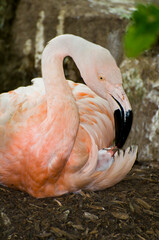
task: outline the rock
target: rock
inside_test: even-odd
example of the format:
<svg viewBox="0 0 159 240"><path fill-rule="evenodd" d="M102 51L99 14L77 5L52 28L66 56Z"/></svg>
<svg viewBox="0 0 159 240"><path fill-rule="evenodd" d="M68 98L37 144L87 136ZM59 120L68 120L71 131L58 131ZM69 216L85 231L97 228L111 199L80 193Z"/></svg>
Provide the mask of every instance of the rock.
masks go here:
<svg viewBox="0 0 159 240"><path fill-rule="evenodd" d="M70 213L70 210L67 210L63 212L63 214L62 218L66 221Z"/></svg>
<svg viewBox="0 0 159 240"><path fill-rule="evenodd" d="M2 210L0 214L3 224L6 226L12 225L11 224L11 222L9 218L6 213L5 214Z"/></svg>
<svg viewBox="0 0 159 240"><path fill-rule="evenodd" d="M127 213L121 212L111 212L111 213L113 216L114 217L118 219L125 220L129 219L129 215Z"/></svg>
<svg viewBox="0 0 159 240"><path fill-rule="evenodd" d="M84 212L84 217L92 221L98 220L98 216L95 215L88 212Z"/></svg>
<svg viewBox="0 0 159 240"><path fill-rule="evenodd" d="M131 13L135 8L135 0L128 1L94 0L79 1L71 0L50 0L46 1L38 0L33 1L29 0L16 0L14 1L4 1L2 8L1 33L0 42L0 68L2 69L0 78L1 80L0 91L2 92L17 88L18 86L30 84L30 80L34 77L41 76L40 64L41 54L45 45L49 40L57 35L65 33L70 33L78 35L109 49L116 60L118 65L120 65L123 76L125 88L132 105L134 113L134 118L133 127L127 145L134 144L139 144L139 161L146 160L157 160L159 153L159 108L159 66L158 45L153 50L148 52L139 58L134 60L125 58L123 53L122 42L122 38L125 32ZM78 70L72 60L67 58L64 62L65 72L67 78L82 81ZM6 18L6 11L9 11Z"/></svg>
<svg viewBox="0 0 159 240"><path fill-rule="evenodd" d="M137 198L136 200L138 204L142 206L144 208L149 210L149 209L153 207L151 206L147 203L147 202L140 198Z"/></svg>
<svg viewBox="0 0 159 240"><path fill-rule="evenodd" d="M157 160L159 155L159 93L159 78L158 61L159 57L157 54L153 56L151 52L150 53L139 58L134 60L130 59L124 59L121 65L121 69L124 83L123 84L128 96L131 103L133 109L134 115L133 127L126 145L137 144L139 148L138 160Z"/></svg>

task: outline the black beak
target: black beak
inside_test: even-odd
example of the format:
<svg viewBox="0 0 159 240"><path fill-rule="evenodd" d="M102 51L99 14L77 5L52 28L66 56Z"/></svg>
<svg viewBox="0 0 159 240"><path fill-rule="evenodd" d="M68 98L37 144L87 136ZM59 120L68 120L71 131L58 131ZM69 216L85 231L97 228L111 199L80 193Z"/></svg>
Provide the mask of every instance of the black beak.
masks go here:
<svg viewBox="0 0 159 240"><path fill-rule="evenodd" d="M125 143L131 129L132 124L133 116L132 110L129 110L125 112L121 104L113 97L115 101L116 101L120 108L120 109L115 110L114 114L115 128L115 144L118 148L122 148Z"/></svg>

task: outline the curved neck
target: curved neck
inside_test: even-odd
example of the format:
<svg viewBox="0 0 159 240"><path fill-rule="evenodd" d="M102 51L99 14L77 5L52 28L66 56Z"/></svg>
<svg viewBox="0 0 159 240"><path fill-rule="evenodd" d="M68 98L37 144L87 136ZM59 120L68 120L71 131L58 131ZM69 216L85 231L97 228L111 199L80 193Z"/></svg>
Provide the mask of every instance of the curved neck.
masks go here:
<svg viewBox="0 0 159 240"><path fill-rule="evenodd" d="M45 137L42 139L43 143L47 145L49 160L50 171L55 171L50 174L54 175L58 175L63 168L66 163L66 159L70 156L77 134L79 123L79 115L77 106L71 90L65 78L63 68L63 60L65 56L70 55L70 43L69 36L65 35L57 37L51 41L49 43L44 50L42 58L42 74L44 82L46 92L47 106L47 118L44 124ZM56 169L56 171L53 170Z"/></svg>
<svg viewBox="0 0 159 240"><path fill-rule="evenodd" d="M42 57L42 76L44 80L47 97L48 110L52 105L56 98L59 97L59 94L62 95L63 99L66 97L71 96L73 97L70 89L66 81L64 74L63 65L63 61L66 56L68 56L72 57L78 67L79 67L79 57L77 57L81 55L81 49L83 42L86 46L87 41L79 37L69 34L64 34L66 35L61 35L51 40L48 44L44 50Z"/></svg>
<svg viewBox="0 0 159 240"><path fill-rule="evenodd" d="M61 45L61 47L56 39L55 41L56 37L55 39L49 42L49 43L44 50L42 57L42 76L44 81L47 99L48 112L52 109L52 105L57 98L59 98L59 95L64 98L69 94L70 96L70 93L69 88L64 75L63 64L63 60L66 55L67 55L65 47Z"/></svg>

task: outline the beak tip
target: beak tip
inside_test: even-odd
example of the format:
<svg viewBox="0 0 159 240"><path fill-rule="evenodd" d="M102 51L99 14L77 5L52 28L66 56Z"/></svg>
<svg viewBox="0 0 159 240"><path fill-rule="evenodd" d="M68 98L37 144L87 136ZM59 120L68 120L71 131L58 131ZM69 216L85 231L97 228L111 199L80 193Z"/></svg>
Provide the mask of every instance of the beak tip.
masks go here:
<svg viewBox="0 0 159 240"><path fill-rule="evenodd" d="M122 148L126 141L128 136L131 129L132 124L133 116L132 110L129 110L125 112L124 111L122 107L120 111L120 109L115 110L114 114L115 126L115 144L118 148Z"/></svg>

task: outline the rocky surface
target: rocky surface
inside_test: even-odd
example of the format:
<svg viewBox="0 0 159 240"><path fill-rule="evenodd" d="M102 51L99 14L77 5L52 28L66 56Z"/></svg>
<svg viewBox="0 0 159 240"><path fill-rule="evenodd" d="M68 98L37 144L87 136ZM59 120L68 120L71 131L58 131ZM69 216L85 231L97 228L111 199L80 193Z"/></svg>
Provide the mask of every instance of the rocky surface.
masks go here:
<svg viewBox="0 0 159 240"><path fill-rule="evenodd" d="M74 0L50 0L46 1L38 0L33 1L29 0L20 0L18 1L5 1L1 8L1 12L2 18L0 26L1 35L0 46L1 58L0 56L1 79L0 92L7 91L22 85L29 85L31 79L40 75L40 64L41 54L47 41L59 34L68 33L76 34L101 45L109 49L119 65L120 65L124 81L124 86L132 104L134 112L134 119L133 128L127 144L139 144L139 161L144 160L158 160L159 156L159 77L159 64L158 47L148 52L140 58L133 60L125 58L123 53L122 38L129 20L131 13L135 8L135 1L126 1L114 0L108 1L100 0L83 0L78 2ZM81 80L79 73L69 57L64 63L66 76L76 81ZM7 16L3 13L8 13Z"/></svg>

